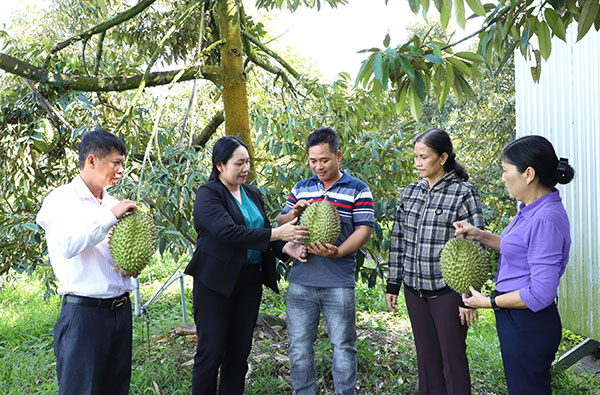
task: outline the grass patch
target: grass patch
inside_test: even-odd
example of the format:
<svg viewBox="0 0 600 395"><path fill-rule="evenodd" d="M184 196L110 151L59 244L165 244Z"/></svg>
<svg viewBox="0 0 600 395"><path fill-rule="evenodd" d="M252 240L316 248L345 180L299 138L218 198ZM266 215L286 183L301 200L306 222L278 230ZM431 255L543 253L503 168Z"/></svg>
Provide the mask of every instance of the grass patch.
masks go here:
<svg viewBox="0 0 600 395"><path fill-rule="evenodd" d="M60 309L60 298L54 294L44 301L45 289L43 275L33 275L32 277L16 276L0 288L0 394L21 394L26 393L53 394L58 392L52 341L53 328ZM360 283L357 289L358 394L417 394L417 366L412 333L403 297L398 298L400 311L397 315L389 313L384 297L382 283L371 289ZM175 281L147 310L146 314L134 318L134 334L131 394L191 394L191 360L195 350L194 336L177 336L172 329L182 324L179 283ZM285 291L288 285L282 281L280 296L265 290L260 313L281 320L271 324L276 334L259 325L255 328L255 339L249 361L246 394L289 394L292 390L289 373L288 340L285 328ZM507 394L493 312L489 310L481 310L477 324L469 329L467 342L474 394ZM333 387L331 372L331 348L327 335L326 325L322 322L315 346L315 357L319 394L333 394ZM555 394L589 394L600 393L593 376L568 371L553 371L553 388ZM146 303L161 287L170 274L181 262L165 258L152 264L140 277L142 303ZM189 277L184 279L188 322L192 322L192 281ZM560 352L565 352L583 339L565 330Z"/></svg>

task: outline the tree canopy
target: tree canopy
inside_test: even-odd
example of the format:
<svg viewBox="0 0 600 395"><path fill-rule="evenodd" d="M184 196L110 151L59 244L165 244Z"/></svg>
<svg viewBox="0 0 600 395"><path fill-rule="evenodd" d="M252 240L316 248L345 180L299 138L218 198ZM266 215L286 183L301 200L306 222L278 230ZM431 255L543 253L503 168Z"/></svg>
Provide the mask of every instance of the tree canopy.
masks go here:
<svg viewBox="0 0 600 395"><path fill-rule="evenodd" d="M314 78L307 63L286 53L276 53L268 47L269 36L259 18L246 13L242 0L141 0L135 4L127 1L56 0L40 15L22 15L2 37L0 68L7 72L0 76L0 166L6 178L1 190L0 231L2 258L0 272L27 271L46 265L43 235L33 220L43 197L51 188L68 181L77 172L75 156L78 139L84 131L100 126L121 135L131 154L126 178L114 191L117 196L133 198L151 205L161 231L160 250L178 254L190 252L195 235L190 223L195 188L207 178L210 154L205 145L223 124L225 133L237 135L248 144L255 175L266 194L269 211L275 217L293 183L308 174L303 143L309 132L321 125L333 125L340 134L344 151L344 168L370 183L376 199L376 224L373 238L359 255L359 265L366 255L378 264L360 272L371 280L382 272L380 265L385 256L389 221L393 218L398 189L413 179L411 156L414 132L426 126L427 119L463 134L465 145L484 119L462 117L474 126L465 129L448 119L461 117L455 108L471 104L470 115L481 110L476 105L490 106L496 99L510 112L511 93L491 94L507 89L490 82L510 60L515 41L524 54L540 52L530 39L544 23L550 27L549 38L574 21L580 26L589 21L575 12L583 4L515 2L481 5L478 0L467 1L470 10L483 21L478 47L454 53L455 41L431 28L416 33L405 43L391 48L389 36L384 39L384 49L372 48L355 82L345 73L333 84L324 84ZM347 0L260 0L255 3L259 9L345 6ZM503 112L488 114L483 140L502 142L512 133L512 127L496 128L507 114ZM435 1L435 7L441 11L441 25L446 28L453 5L458 24L467 16L462 0ZM50 119L57 140L50 145L40 126L40 119ZM412 11L429 10L429 1L411 2ZM504 209L490 201L490 219ZM493 160L494 147L482 168ZM420 124L407 118L407 109ZM561 22L550 18L555 12Z"/></svg>

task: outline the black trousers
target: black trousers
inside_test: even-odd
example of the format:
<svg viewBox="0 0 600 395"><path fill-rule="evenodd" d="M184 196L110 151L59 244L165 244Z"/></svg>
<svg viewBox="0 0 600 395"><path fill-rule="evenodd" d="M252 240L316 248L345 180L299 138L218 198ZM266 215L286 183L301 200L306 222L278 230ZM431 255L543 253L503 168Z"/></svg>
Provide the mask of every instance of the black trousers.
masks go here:
<svg viewBox="0 0 600 395"><path fill-rule="evenodd" d="M502 357L509 395L551 395L551 380L550 369L562 337L562 327L559 314L555 302L548 307L537 312L526 309L501 309L495 312L497 330L500 342Z"/></svg>
<svg viewBox="0 0 600 395"><path fill-rule="evenodd" d="M193 300L195 320L198 338L197 348L194 360L194 367L192 377L192 389L194 395L211 395L217 393L217 377L219 373L219 394L224 395L243 394L247 369L247 358L251 350L253 329L256 323L262 292L262 276L259 270L259 265L245 264L235 284L233 294L229 297L216 292L206 287L194 278Z"/></svg>
<svg viewBox="0 0 600 395"><path fill-rule="evenodd" d="M76 394L81 395L105 394L128 395L131 375L132 337L132 314L130 301L127 297L127 303L120 307L113 309L109 307L96 307L79 304L63 302L60 314L54 329L54 350L57 361L56 367L59 387L59 394L70 395Z"/></svg>
<svg viewBox="0 0 600 395"><path fill-rule="evenodd" d="M466 339L468 327L460 322L456 293L452 292L434 297L420 298L405 288L404 294L414 336L417 355L419 391L420 395L455 395L471 394L471 385L468 360L466 356Z"/></svg>

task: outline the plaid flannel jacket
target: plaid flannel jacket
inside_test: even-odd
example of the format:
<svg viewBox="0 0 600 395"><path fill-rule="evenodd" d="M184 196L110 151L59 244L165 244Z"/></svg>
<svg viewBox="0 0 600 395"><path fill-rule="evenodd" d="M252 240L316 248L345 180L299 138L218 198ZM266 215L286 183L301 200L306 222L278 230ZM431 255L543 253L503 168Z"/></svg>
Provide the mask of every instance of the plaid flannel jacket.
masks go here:
<svg viewBox="0 0 600 395"><path fill-rule="evenodd" d="M446 242L454 236L455 230L452 224L456 221L465 220L477 227L483 228L483 218L480 197L473 185L460 179L452 170L448 173L429 190L427 179L421 179L407 186L402 193L391 236L387 293L397 294L403 282L414 289L432 291L444 288L446 284L442 277L439 260L441 250Z"/></svg>

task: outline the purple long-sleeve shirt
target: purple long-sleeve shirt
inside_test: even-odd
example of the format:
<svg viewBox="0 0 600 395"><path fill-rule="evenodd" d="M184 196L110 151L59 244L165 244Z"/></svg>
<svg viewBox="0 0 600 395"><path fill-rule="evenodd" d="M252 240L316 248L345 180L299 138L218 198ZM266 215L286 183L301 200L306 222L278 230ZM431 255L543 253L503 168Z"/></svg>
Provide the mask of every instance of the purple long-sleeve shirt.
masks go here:
<svg viewBox="0 0 600 395"><path fill-rule="evenodd" d="M527 206L522 203L516 216L502 233L500 245L500 257L498 273L496 281L496 289L501 292L508 292L519 290L520 296L529 309L536 312L550 305L556 297L560 278L564 272L569 258L569 252L571 241L569 231L570 227L568 217L561 200L558 189L539 198Z"/></svg>

